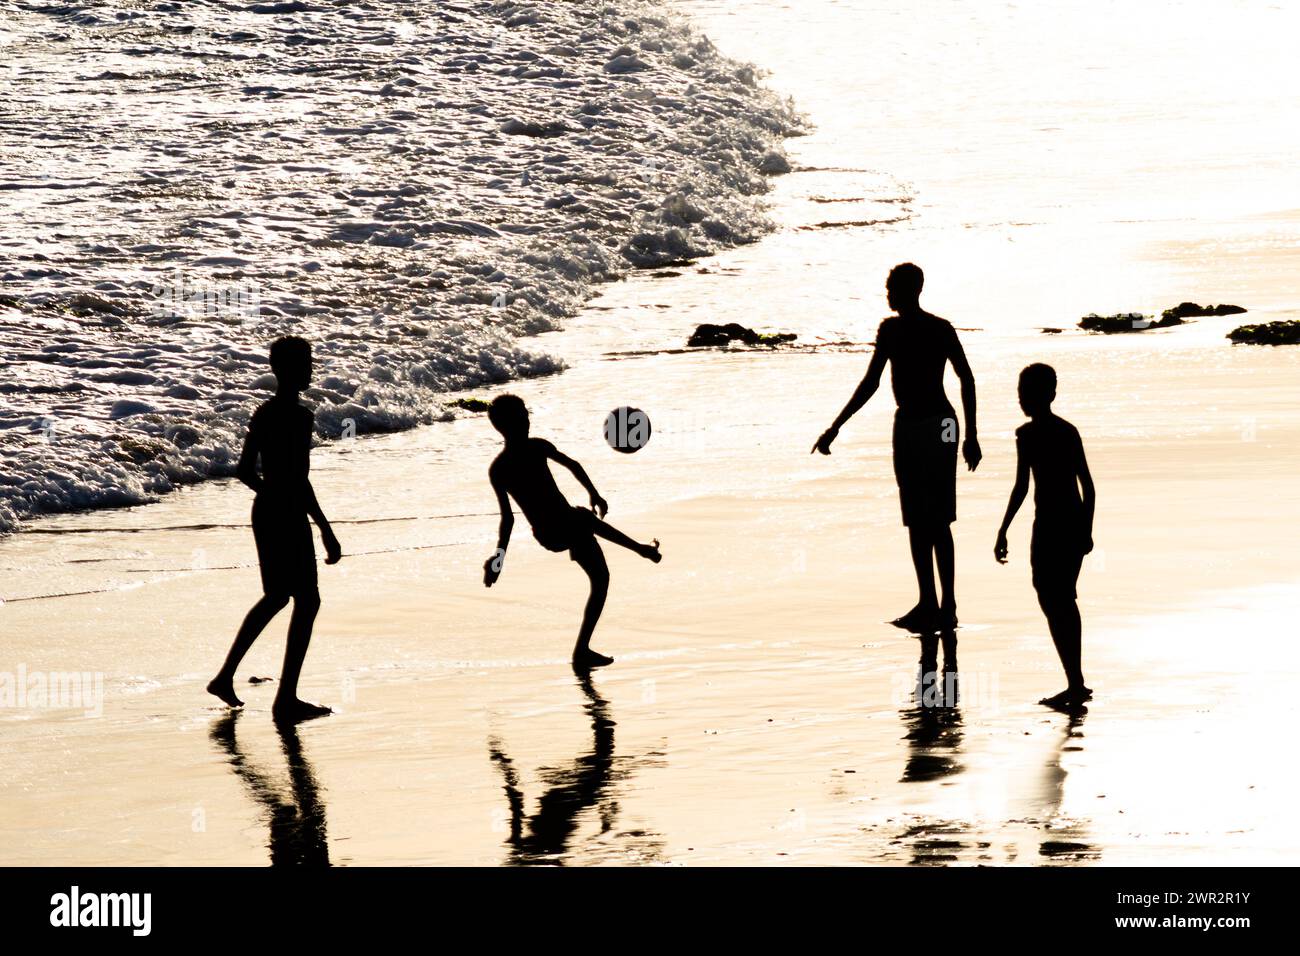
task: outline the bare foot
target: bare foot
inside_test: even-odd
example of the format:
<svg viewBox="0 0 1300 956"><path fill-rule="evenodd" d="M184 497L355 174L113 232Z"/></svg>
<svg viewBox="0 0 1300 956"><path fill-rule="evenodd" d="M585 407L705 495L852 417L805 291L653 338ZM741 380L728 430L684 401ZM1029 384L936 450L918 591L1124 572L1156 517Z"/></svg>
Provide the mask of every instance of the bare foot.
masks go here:
<svg viewBox="0 0 1300 956"><path fill-rule="evenodd" d="M575 651L573 658L573 665L576 670L587 670L612 664L615 659L589 649L582 651Z"/></svg>
<svg viewBox="0 0 1300 956"><path fill-rule="evenodd" d="M295 698L291 701L283 702L277 699L272 708L273 719L277 723L295 723L330 715L333 711L328 707L304 701Z"/></svg>
<svg viewBox="0 0 1300 956"><path fill-rule="evenodd" d="M1081 707L1084 702L1092 698L1092 692L1088 687L1081 686L1077 687L1071 687L1051 697L1041 699L1038 704L1055 709L1069 709Z"/></svg>
<svg viewBox="0 0 1300 956"><path fill-rule="evenodd" d="M940 613L937 608L918 605L910 611L889 623L895 626L914 634L928 634L940 630Z"/></svg>
<svg viewBox="0 0 1300 956"><path fill-rule="evenodd" d="M642 546L641 555L655 563L659 563L662 559L662 555L660 552L660 541L654 538L651 545Z"/></svg>
<svg viewBox="0 0 1300 956"><path fill-rule="evenodd" d="M223 678L219 676L210 681L206 688L208 692L216 696L230 707L243 707L243 701L236 696L233 687L233 681L228 678Z"/></svg>

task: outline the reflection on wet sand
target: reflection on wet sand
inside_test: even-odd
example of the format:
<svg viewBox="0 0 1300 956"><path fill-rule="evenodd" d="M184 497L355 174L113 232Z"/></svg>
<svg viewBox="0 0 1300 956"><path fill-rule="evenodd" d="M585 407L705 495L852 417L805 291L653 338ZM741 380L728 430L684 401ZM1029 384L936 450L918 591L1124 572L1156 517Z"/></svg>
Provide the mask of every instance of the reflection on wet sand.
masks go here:
<svg viewBox="0 0 1300 956"><path fill-rule="evenodd" d="M907 757L901 782L919 782L934 781L960 773L965 769L960 760L963 728L961 713L957 706L923 705L902 711L900 715L907 730L905 737L909 744Z"/></svg>
<svg viewBox="0 0 1300 956"><path fill-rule="evenodd" d="M910 746L901 782L929 781L959 773L964 769L959 760L962 738L962 723L959 708L959 677L957 667L955 634L947 631L943 636L944 657L941 671L938 662L939 634L921 637L922 650L911 708L901 712Z"/></svg>
<svg viewBox="0 0 1300 956"><path fill-rule="evenodd" d="M1042 803L1044 810L1042 824L1045 834L1039 848L1039 854L1048 862L1067 864L1100 860L1100 851L1087 842L1087 821L1062 818L1061 813L1064 803L1067 772L1061 765L1062 755L1068 751L1079 751L1081 747L1078 742L1083 738L1082 725L1087 712L1085 706L1065 712L1066 722L1062 736L1056 741L1042 779L1043 787Z"/></svg>
<svg viewBox="0 0 1300 956"><path fill-rule="evenodd" d="M959 691L955 634L948 632L943 635L944 658L942 671L938 662L939 634L921 637L922 650L911 707L900 712L908 742L907 757L901 779L903 783L934 783L959 774L966 768L961 761L963 737L962 717L958 707ZM911 849L911 863L921 865L942 865L958 861L963 850L967 849L968 825L953 821L924 821L910 827L901 834L897 841Z"/></svg>
<svg viewBox="0 0 1300 956"><path fill-rule="evenodd" d="M330 866L326 827L325 810L313 770L303 752L297 729L294 725L276 725L287 764L289 783L288 790L278 785L249 759L237 743L236 726L242 710L231 710L214 723L209 735L227 755L232 769L251 795L264 810L269 830L269 848L271 866Z"/></svg>
<svg viewBox="0 0 1300 956"><path fill-rule="evenodd" d="M893 842L908 850L912 864L927 865L1013 863L1027 841L1038 851L1032 862L1065 865L1098 861L1101 852L1089 842L1086 821L1063 817L1068 773L1062 765L1063 753L1081 750L1082 726L1087 710L1081 707L1061 713L1065 722L1059 736L1054 736L1041 773L1029 775L1028 814L1008 814L1015 818L972 822L947 818L915 817ZM960 708L955 636L945 635L942 671L938 659L939 636L923 638L921 656L910 708L900 711L908 744L907 755L900 783L943 786L968 769L971 755L963 753L963 722ZM976 766L979 774L1000 773L1014 784L1015 772Z"/></svg>
<svg viewBox="0 0 1300 956"><path fill-rule="evenodd" d="M567 766L542 769L539 773L547 788L540 797L535 814L526 815L525 796L513 761L498 738L489 739L489 756L500 771L510 813L508 865L564 865L574 858L573 840L585 809L598 808L601 835L613 832L619 809L614 785L631 773L631 766L615 756L614 735L615 722L610 716L608 703L596 690L589 672L576 671L576 682L587 699L584 708L591 722L593 740L591 752L579 755ZM641 830L617 834L628 850L635 848L638 863L656 859L663 845L656 837Z"/></svg>

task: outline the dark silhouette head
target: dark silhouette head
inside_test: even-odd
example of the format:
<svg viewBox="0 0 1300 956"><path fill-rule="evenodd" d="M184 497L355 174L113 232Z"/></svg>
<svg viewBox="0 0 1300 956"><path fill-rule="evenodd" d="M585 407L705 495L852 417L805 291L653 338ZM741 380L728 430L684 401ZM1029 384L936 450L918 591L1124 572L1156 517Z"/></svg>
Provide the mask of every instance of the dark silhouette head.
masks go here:
<svg viewBox="0 0 1300 956"><path fill-rule="evenodd" d="M294 336L284 336L274 341L270 349L270 363L281 390L299 392L305 389L310 382L312 373L312 356L310 344L304 339Z"/></svg>
<svg viewBox="0 0 1300 956"><path fill-rule="evenodd" d="M490 422L503 436L508 441L520 440L528 437L530 424L528 411L522 399L512 394L496 396L489 406L488 414Z"/></svg>
<svg viewBox="0 0 1300 956"><path fill-rule="evenodd" d="M888 304L897 312L915 311L919 309L919 297L923 286L924 278L922 270L912 262L898 264L891 270L886 283Z"/></svg>
<svg viewBox="0 0 1300 956"><path fill-rule="evenodd" d="M1034 363L1023 369L1020 375L1018 388L1020 405L1025 414L1034 417L1048 412L1056 396L1057 384L1056 372L1051 366L1040 363Z"/></svg>

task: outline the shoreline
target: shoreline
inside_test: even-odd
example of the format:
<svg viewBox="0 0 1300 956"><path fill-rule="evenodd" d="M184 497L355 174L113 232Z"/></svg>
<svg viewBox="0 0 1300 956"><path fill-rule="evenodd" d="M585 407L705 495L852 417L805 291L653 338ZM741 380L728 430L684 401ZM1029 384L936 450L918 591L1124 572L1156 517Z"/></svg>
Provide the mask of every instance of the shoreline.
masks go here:
<svg viewBox="0 0 1300 956"><path fill-rule="evenodd" d="M1173 525L1138 525L1152 485L1146 456L1104 406L1080 409L1099 487L1099 557L1082 574L1085 664L1098 696L1080 727L1033 703L1061 680L1027 577L1027 520L1012 529L1012 567L996 567L988 550L1009 479L1010 416L988 403L982 471L960 478L957 547L963 701L960 726L928 725L898 695L914 681L919 644L882 622L914 596L887 457L887 402L868 407L828 461L807 457L805 426L862 369L861 355L699 354L577 363L564 376L515 384L534 410L537 430L586 464L623 531L664 541L665 563L655 567L610 548L613 591L594 645L617 659L583 690L566 663L585 587L570 563L520 539L499 586L485 592L476 573L495 532L484 475L497 441L481 416L323 451L317 489L326 508L349 501L355 518L391 516L392 501L410 499L427 515L449 501L464 518L348 526L345 552L439 543L441 550L351 557L321 573L324 605L304 676L304 693L340 709L298 732L327 822L326 850L335 865L516 863L1062 865L1205 861L1265 863L1283 860L1294 842L1276 807L1291 791L1249 727L1292 719L1295 707L1281 690L1300 673L1295 651L1282 641L1292 580L1273 590L1207 589L1280 564L1289 545L1282 520L1230 580L1216 559L1196 564ZM110 675L102 719L0 713L8 741L0 827L14 860L237 865L267 861L267 808L231 770L221 709L201 691L256 585L255 569L186 575L96 597L4 608L16 658L57 671L66 661ZM239 678L249 704L234 730L239 751L289 803L283 750L268 715L274 685L246 686L248 676L278 673L282 618L257 645ZM125 567L184 565L198 546L212 565L249 564L246 528L130 535ZM119 519L163 526L238 523L248 496L215 482ZM551 832L536 803L557 778L578 787L563 844L514 843L499 758L510 758L526 801L522 832ZM603 410L627 399L652 409L657 429L637 455L616 455L602 443ZM1180 461L1200 461L1233 430L1232 409L1173 447ZM744 414L689 420L719 384ZM1160 491L1188 514L1204 511L1204 492L1167 484ZM1214 540L1240 519L1229 509L1187 530ZM1256 452L1300 446L1262 422ZM1290 472L1275 460L1252 470L1261 492ZM1198 811L1178 799L1188 787L1223 797ZM613 750L591 723L592 707L613 722ZM658 298L649 281L619 291L645 304ZM74 623L100 621L93 648ZM566 335L583 349L591 340L579 322ZM984 377L992 393L1011 384L1008 375ZM1177 378L1156 360L1145 373ZM1109 354L1084 347L1073 362Z"/></svg>
<svg viewBox="0 0 1300 956"><path fill-rule="evenodd" d="M244 683L279 671L285 617L273 622L238 675L246 713L233 719L202 690L258 588L244 489L218 479L144 507L95 513L96 529L0 538L12 589L54 581L104 584L95 595L3 605L9 661L0 668L105 674L101 717L0 708L0 835L12 863L254 865L305 849L335 865L989 865L1281 864L1295 856L1294 773L1277 758L1278 731L1296 718L1300 650L1287 638L1295 592L1293 528L1300 519L1300 430L1291 399L1300 353L1208 346L1217 321L1120 339L1041 335L1032 308L998 325L1004 302L961 258L983 248L1011 280L1062 251L1029 245L1067 230L1009 230L973 240L943 222L832 231L834 244L797 228L817 194L888 206L898 184L882 173L785 176L773 194L786 227L757 244L725 250L688 276L609 283L565 329L537 338L570 363L565 373L474 390L520 393L534 414L534 431L583 463L611 505L610 521L637 539L661 538L666 558L654 567L611 546L612 593L593 645L617 660L583 683L567 665L586 587L572 563L535 545L520 524L502 582L487 592L478 577L497 530L485 471L500 442L482 415L317 448L312 478L347 556L321 573L323 607L303 676L303 694L339 709L282 736L269 719L274 685ZM873 282L919 248L941 313L958 324L978 381L983 465L958 477L959 707L937 716L911 701L920 644L885 623L915 599L889 454L890 396L882 392L847 426L828 460L807 451L865 370L863 352L662 350L618 356L628 343L681 342L698 323L778 317L805 337L869 341L883 299ZM1098 487L1097 546L1080 579L1085 671L1098 696L1080 720L1035 705L1064 682L1028 577L1029 514L1012 526L1010 567L995 565L992 540L1014 475L1015 374L1030 361L1049 360L1060 373L1059 412L1080 428ZM650 444L632 456L614 453L602 439L604 415L623 404L647 409L655 426ZM1152 269L1143 294L1162 299L1186 277ZM1255 292L1270 307L1292 301L1282 280ZM1131 295L1142 283L1120 276L1092 296ZM1208 280L1189 297L1246 300ZM52 531L91 523L71 513L41 520Z"/></svg>
<svg viewBox="0 0 1300 956"><path fill-rule="evenodd" d="M47 116L48 101L70 89L85 97L77 69L113 47L96 19L62 20L58 11L29 11L17 23L6 52L42 81L38 90L16 80L15 110L50 125L79 120L78 139L111 145L137 128L130 161L106 171L93 147L68 155L101 171L68 212L41 198L64 173L17 139L0 181L23 200L0 276L0 342L14 386L15 406L1 422L13 440L0 462L11 483L0 497L0 532L44 514L147 503L181 486L230 475L250 409L273 389L264 349L280 333L312 340L319 375L304 397L315 404L318 439L406 429L450 418L449 393L560 370L536 339L579 311L606 283L635 271L757 240L771 228L761 200L783 165L783 141L803 129L793 106L755 81L753 67L724 56L684 16L635 0L596 11L550 4L519 18L479 0L465 8L420 10L431 31L413 31L403 4L381 4L372 17L399 66L349 74L346 87L302 81L345 69L339 56L355 42L369 50L367 29L310 9L279 11L272 22L289 37L324 29L331 43L302 46L286 61L260 32L237 31L225 42L250 51L196 64L170 45L171 31L218 31L240 12L218 8L152 12L156 43L134 54L179 69L204 71L212 94L198 112L140 74L106 73L106 86L64 113ZM243 63L258 63L256 94L276 103L248 119ZM193 149L197 131L225 123L228 150ZM105 128L93 103L110 94L120 123ZM354 127L311 120L332 111L371 120ZM42 245L36 237L56 226L80 240ZM142 204L150 216L125 215L119 203ZM32 345L33 329L51 341Z"/></svg>

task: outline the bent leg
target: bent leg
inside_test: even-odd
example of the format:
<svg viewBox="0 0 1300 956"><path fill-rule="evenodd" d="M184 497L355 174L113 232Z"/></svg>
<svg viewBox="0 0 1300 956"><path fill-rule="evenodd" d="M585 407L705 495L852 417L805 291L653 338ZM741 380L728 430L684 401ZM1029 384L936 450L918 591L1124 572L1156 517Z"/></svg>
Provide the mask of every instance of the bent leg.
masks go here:
<svg viewBox="0 0 1300 956"><path fill-rule="evenodd" d="M242 702L235 694L233 688L233 678L240 663L257 638L278 612L288 604L289 596L284 594L267 594L254 604L246 616L233 642L222 668L208 685L206 689L231 706L241 706Z"/></svg>
<svg viewBox="0 0 1300 956"><path fill-rule="evenodd" d="M573 654L574 665L590 667L612 663L612 659L591 650L590 642L604 606L608 594L609 574L606 562L598 543L594 539L575 548L572 553L573 560L584 570L590 580L590 593L584 609L583 617Z"/></svg>

